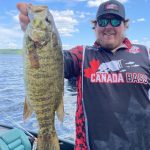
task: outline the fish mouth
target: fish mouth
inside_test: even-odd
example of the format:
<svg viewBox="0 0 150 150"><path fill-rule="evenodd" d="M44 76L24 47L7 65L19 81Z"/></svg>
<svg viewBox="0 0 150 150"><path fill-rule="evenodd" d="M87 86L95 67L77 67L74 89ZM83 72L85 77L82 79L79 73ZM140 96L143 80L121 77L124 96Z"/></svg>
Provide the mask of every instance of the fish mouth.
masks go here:
<svg viewBox="0 0 150 150"><path fill-rule="evenodd" d="M48 41L44 38L39 36L37 37L36 35L35 37L31 37L31 40L37 45L42 45L46 43Z"/></svg>
<svg viewBox="0 0 150 150"><path fill-rule="evenodd" d="M29 33L29 37L33 40L32 41L40 43L42 41L46 40L46 36L45 32L41 31L36 29L37 30L33 30L33 31Z"/></svg>

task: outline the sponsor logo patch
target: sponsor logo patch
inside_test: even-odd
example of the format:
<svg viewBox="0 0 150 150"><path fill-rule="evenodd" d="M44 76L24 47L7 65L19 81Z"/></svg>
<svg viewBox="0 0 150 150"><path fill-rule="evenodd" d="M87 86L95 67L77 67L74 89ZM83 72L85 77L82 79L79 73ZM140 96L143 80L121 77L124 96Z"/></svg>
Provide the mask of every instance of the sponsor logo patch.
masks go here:
<svg viewBox="0 0 150 150"><path fill-rule="evenodd" d="M131 48L127 50L130 54L131 53L136 54L141 52L141 49L140 48L136 46L132 46Z"/></svg>
<svg viewBox="0 0 150 150"><path fill-rule="evenodd" d="M118 11L119 9L118 5L114 4L106 4L105 6L105 10L110 10L108 9L113 10L114 10Z"/></svg>
<svg viewBox="0 0 150 150"><path fill-rule="evenodd" d="M108 62L102 63L98 60L94 59L89 62L89 67L84 69L84 77L89 78L91 83L126 83L143 84L148 84L148 79L147 75L143 74L144 73L127 72L127 68L136 68L140 66L134 62L125 62L124 64L122 60L115 60ZM132 52L139 52L139 49L132 49Z"/></svg>

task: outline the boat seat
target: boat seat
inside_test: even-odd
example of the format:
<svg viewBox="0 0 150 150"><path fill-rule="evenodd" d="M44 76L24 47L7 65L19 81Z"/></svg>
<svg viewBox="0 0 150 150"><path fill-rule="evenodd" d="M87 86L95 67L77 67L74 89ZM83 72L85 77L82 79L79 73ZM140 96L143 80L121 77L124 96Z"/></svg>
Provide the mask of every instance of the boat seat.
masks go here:
<svg viewBox="0 0 150 150"><path fill-rule="evenodd" d="M21 130L16 128L12 129L10 129L10 130L6 132L1 135L0 136L0 150L31 150L31 144L29 140L27 135Z"/></svg>

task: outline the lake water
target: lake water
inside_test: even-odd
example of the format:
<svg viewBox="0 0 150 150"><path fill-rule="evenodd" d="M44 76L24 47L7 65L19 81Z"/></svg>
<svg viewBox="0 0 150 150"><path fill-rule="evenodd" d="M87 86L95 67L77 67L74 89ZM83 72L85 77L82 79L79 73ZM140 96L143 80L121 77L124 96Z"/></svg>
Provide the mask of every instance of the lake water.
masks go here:
<svg viewBox="0 0 150 150"><path fill-rule="evenodd" d="M38 130L38 124L35 117L34 113L28 120L24 121L23 118L24 95L24 91L23 66L23 59L21 55L0 54L0 122L1 124L5 124L13 126L16 126L16 124L23 127L23 128L37 132ZM75 120L76 100L76 88L69 83L68 80L65 80L64 102L64 103L65 111L65 116L64 121L65 122L61 123L56 118L55 125L57 132L58 136L62 138L66 138L69 137L73 139L74 139L75 131Z"/></svg>

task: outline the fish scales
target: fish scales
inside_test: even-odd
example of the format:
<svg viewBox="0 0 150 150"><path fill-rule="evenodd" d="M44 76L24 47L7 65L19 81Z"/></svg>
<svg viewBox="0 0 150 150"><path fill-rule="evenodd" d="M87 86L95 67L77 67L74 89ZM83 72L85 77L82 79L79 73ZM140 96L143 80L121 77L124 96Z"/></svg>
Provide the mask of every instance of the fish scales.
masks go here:
<svg viewBox="0 0 150 150"><path fill-rule="evenodd" d="M24 117L25 119L31 115L32 111L34 111L36 115L37 120L39 124L38 145L38 150L60 150L58 140L56 133L54 124L55 116L55 112L57 112L58 119L62 121L64 116L63 95L64 90L63 61L62 47L60 38L54 23L53 17L48 10L48 7L44 6L37 6L29 5L28 9L28 13L30 20L30 22L27 28L24 38L24 46L25 78L26 96L24 108Z"/></svg>

